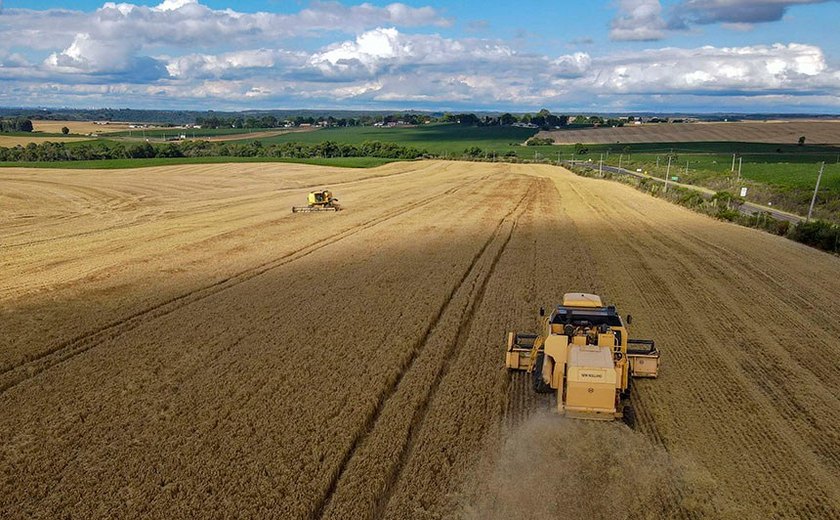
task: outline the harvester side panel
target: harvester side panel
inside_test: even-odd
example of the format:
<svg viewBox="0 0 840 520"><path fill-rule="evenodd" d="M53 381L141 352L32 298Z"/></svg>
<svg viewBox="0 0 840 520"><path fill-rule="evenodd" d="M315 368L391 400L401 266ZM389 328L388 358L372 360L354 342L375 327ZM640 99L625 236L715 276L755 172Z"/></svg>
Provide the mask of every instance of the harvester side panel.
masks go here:
<svg viewBox="0 0 840 520"><path fill-rule="evenodd" d="M531 366L531 351L538 336L536 334L508 332L507 350L505 360L506 367L510 369L528 371Z"/></svg>
<svg viewBox="0 0 840 520"><path fill-rule="evenodd" d="M655 345L654 340L638 339L628 339L628 345L627 356L630 363L630 372L633 377L657 378L660 361L660 354Z"/></svg>

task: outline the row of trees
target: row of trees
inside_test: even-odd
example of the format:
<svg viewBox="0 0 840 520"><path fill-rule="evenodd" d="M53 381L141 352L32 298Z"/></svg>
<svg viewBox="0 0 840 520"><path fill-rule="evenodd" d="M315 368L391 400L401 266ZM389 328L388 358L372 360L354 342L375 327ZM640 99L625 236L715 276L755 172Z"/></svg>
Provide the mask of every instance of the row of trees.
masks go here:
<svg viewBox="0 0 840 520"><path fill-rule="evenodd" d="M369 126L379 123L401 123L409 125L419 125L438 122L443 123L455 123L464 126L510 126L518 123L529 124L545 129L565 127L570 124L571 116L552 114L548 109L542 109L538 113L517 115L506 113L496 116L487 115L479 116L473 113L445 113L438 117L426 114L408 113L396 113L385 115L363 115L356 117L311 116L279 117L272 115L250 116L228 116L215 114L196 117L195 124L205 128L275 128L288 126L319 125L346 127L355 126ZM595 126L600 125L623 126L624 122L617 119L606 119L596 116L576 116L574 125Z"/></svg>
<svg viewBox="0 0 840 520"><path fill-rule="evenodd" d="M555 115L545 108L536 113L517 115L506 113L496 116L481 116L471 113L446 113L438 117L427 114L409 113L396 113L385 115L362 115L357 117L305 116L284 117L271 114L257 115L235 115L213 114L196 116L194 122L203 128L238 128L242 129L273 128L307 125L324 125L332 127L370 126L379 123L401 123L409 125L419 125L438 122L459 124L463 126L510 126L516 124L531 124L544 129L564 127L570 124L571 117L566 115ZM0 132L33 132L32 120L25 117L0 119ZM577 116L574 120L575 126L595 126L600 125L623 126L624 122L616 119L606 119L596 116L587 117Z"/></svg>
<svg viewBox="0 0 840 520"><path fill-rule="evenodd" d="M331 127L371 126L375 123L384 123L401 121L407 124L419 125L434 119L429 116L423 116L415 114L392 114L383 116L338 117L328 116L298 116L283 118L272 115L252 116L225 116L213 115L196 117L195 124L205 128L277 128L290 126L313 125L324 124Z"/></svg>
<svg viewBox="0 0 840 520"><path fill-rule="evenodd" d="M16 118L0 119L0 132L33 132L33 125L31 120L27 118L15 117Z"/></svg>
<svg viewBox="0 0 840 520"><path fill-rule="evenodd" d="M203 117L196 117L195 124L205 128L242 128L246 129L251 128L255 129L260 128L276 128L290 126L300 126L304 124L314 125L324 121L330 126L357 126L361 124L359 119L335 118L331 116L317 118L310 116L308 117L298 116L286 119L277 117L273 115L253 116L244 117L240 116L228 117L214 115Z"/></svg>
<svg viewBox="0 0 840 520"><path fill-rule="evenodd" d="M532 115L527 113L518 117L509 113L505 113L497 117L489 116L485 116L479 118L473 114L461 114L456 116L461 124L485 126L509 126L517 123L530 124L546 129L557 127L563 127L569 124L569 116L563 115L558 116L550 113L547 109L542 109L539 113Z"/></svg>
<svg viewBox="0 0 840 520"><path fill-rule="evenodd" d="M535 114L526 113L518 116L510 113L505 113L498 116L480 116L470 113L451 114L447 113L434 121L458 123L465 126L510 126L518 123L533 125L543 129L562 128L572 124L576 126L624 126L625 121L614 118L604 118L597 116L580 116L558 115L553 114L547 109L543 109Z"/></svg>
<svg viewBox="0 0 840 520"><path fill-rule="evenodd" d="M185 141L181 143L152 144L147 142L134 144L96 142L92 143L75 143L71 144L48 142L10 148L0 147L0 161L25 162L44 162L90 160L189 157L261 157L294 158L373 157L403 159L417 159L426 153L416 148L376 141L370 141L355 145L328 141L319 143L287 143L264 145L259 141L245 144L214 143L206 141Z"/></svg>

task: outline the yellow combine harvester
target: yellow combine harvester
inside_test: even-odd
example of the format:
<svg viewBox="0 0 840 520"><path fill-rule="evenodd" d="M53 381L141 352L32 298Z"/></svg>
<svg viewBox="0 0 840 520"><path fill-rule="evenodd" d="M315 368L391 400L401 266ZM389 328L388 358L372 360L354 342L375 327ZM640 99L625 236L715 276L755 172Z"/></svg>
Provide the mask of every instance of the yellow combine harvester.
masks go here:
<svg viewBox="0 0 840 520"><path fill-rule="evenodd" d="M296 206L292 207L292 213L303 212L334 211L341 211L341 207L338 203L338 199L334 198L331 191L327 190L323 190L308 193L307 206Z"/></svg>
<svg viewBox="0 0 840 520"><path fill-rule="evenodd" d="M509 332L507 342L506 363L507 369L527 371L532 374L534 391L541 393L557 392L557 411L564 415L578 418L604 420L622 419L633 428L636 416L629 400L632 377L656 378L658 372L660 355L653 340L629 339L628 327L633 319L628 315L625 323L613 306L604 306L599 296L585 293L566 293L561 304L546 315L545 310L540 308L541 332L537 334Z"/></svg>

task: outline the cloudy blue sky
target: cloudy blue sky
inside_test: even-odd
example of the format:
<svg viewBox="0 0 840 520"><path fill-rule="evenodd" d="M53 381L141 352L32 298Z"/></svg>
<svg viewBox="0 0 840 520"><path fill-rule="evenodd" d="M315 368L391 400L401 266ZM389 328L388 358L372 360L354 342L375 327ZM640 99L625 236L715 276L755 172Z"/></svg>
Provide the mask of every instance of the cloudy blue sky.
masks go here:
<svg viewBox="0 0 840 520"><path fill-rule="evenodd" d="M530 111L545 107L557 111L803 112L840 114L840 0L591 0L477 1L421 0L402 3L341 1L231 0L159 0L124 3L83 0L74 2L5 0L0 3L0 106L42 106L218 109L303 108L502 110Z"/></svg>

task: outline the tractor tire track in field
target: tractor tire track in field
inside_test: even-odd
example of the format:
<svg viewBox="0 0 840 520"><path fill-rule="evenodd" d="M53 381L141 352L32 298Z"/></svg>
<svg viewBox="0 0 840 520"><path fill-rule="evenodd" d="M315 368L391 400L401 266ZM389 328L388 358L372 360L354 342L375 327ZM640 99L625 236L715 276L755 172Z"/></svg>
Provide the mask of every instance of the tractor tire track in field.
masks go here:
<svg viewBox="0 0 840 520"><path fill-rule="evenodd" d="M602 282L596 271L596 265L589 249L581 239L583 233L569 216L563 205L563 196L555 185L552 190L554 197L550 204L550 209L559 213L557 222L561 229L553 232L564 237L562 245L563 271L563 291L584 290L606 296ZM507 377L506 397L501 421L508 430L521 424L537 411L548 411L556 409L557 403L556 392L541 394L534 392L531 373L517 370L508 370ZM556 241L555 236L550 236L548 243L534 243L534 255L531 261L533 272L532 279L537 280L546 273L537 271L539 266L544 270L544 259L536 257L537 249L543 249L542 254L552 254ZM529 291L540 306L550 306L558 303L555 298L559 295L550 290L546 295L545 288L534 284ZM539 323L536 328L526 328L516 332L538 332ZM582 265L588 266L587 270L576 267Z"/></svg>
<svg viewBox="0 0 840 520"><path fill-rule="evenodd" d="M58 344L40 353L34 357L7 368L0 375L0 395L19 384L104 342L120 336L151 320L165 316L183 307L205 299L216 294L229 289L267 272L305 257L323 248L368 229L425 206L444 197L451 196L467 186L479 183L488 177L478 179L450 188L441 193L425 198L371 219L340 232L288 253L281 257L240 272L224 279L165 301L72 339Z"/></svg>
<svg viewBox="0 0 840 520"><path fill-rule="evenodd" d="M499 222L489 237L475 255L430 322L423 335L411 350L409 358L393 383L384 389L367 419L352 440L322 498L316 503L310 518L319 519L328 516L333 500L349 466L381 419L387 403L397 393L407 374L411 372L420 354L427 348L434 333L449 314L460 312L453 303L458 301L457 295L463 290L468 291L468 304L458 319L459 323L457 331L442 353L444 361L437 370L431 383L413 413L407 434L397 457L388 471L384 489L376 496L372 518L380 518L386 509L395 484L413 449L418 433L422 428L428 409L452 359L469 336L475 312L482 300L488 283L513 234L518 219L524 210L526 201L537 183L531 181L529 187L515 205ZM479 272L481 265L489 254L493 254L485 273ZM467 289L467 283L472 278L472 286ZM497 248L490 247L495 243L500 243Z"/></svg>
<svg viewBox="0 0 840 520"><path fill-rule="evenodd" d="M495 272L497 264L505 251L517 226L517 221L524 208L523 203L534 192L534 183L519 202L512 212L508 214L496 230L493 242L504 234L504 239L493 257L486 274L480 281L476 280L477 287L474 288L471 297L471 302L461 322L454 340L450 344L444 355L444 365L437 373L433 382L421 404L420 408L416 411L411 424L409 437L400 454L397 464L388 480L389 485L381 497L374 518L381 518L386 510L393 492L394 486L399 479L406 464L416 445L418 435L422 428L428 414L429 406L438 390L441 382L449 370L450 365L457 362L457 358L470 335L477 312L484 299L488 283ZM510 218L510 224L506 234L501 226Z"/></svg>

